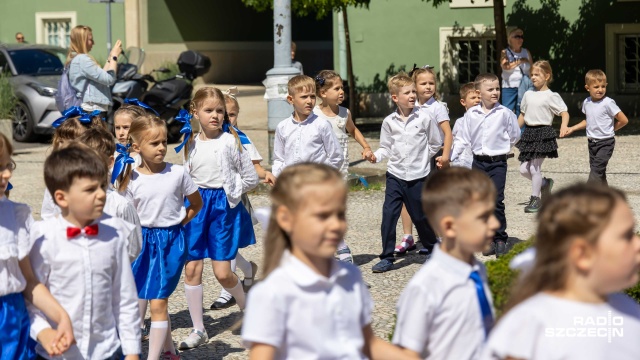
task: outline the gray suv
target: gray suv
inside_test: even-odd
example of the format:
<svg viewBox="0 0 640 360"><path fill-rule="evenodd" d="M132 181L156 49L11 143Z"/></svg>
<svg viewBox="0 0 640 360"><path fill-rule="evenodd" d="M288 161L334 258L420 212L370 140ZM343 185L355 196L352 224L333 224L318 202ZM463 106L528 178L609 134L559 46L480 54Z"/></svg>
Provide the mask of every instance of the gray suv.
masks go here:
<svg viewBox="0 0 640 360"><path fill-rule="evenodd" d="M61 115L56 106L54 97L57 92L57 84L62 73L68 50L59 47L44 45L0 44L0 71L7 71L11 76L9 80L19 101L12 122L14 139L22 142L35 140L39 134L49 134L53 132L51 125Z"/></svg>

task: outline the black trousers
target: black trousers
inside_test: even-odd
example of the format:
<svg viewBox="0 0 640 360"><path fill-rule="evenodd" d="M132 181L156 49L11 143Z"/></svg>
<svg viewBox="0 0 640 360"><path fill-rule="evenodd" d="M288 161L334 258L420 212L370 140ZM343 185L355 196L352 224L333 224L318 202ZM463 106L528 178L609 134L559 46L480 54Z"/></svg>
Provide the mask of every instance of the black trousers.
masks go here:
<svg viewBox="0 0 640 360"><path fill-rule="evenodd" d="M588 181L590 183L601 183L608 186L606 175L606 168L614 150L615 144L615 138L610 138L601 140L597 139L589 139L588 142L590 170Z"/></svg>
<svg viewBox="0 0 640 360"><path fill-rule="evenodd" d="M427 220L422 209L421 194L426 178L409 181L402 180L387 172L386 175L386 186L381 228L383 250L379 259L394 258L394 250L396 243L396 227L404 203L413 223L415 226L422 245L427 249L431 250L437 242L436 235Z"/></svg>
<svg viewBox="0 0 640 360"><path fill-rule="evenodd" d="M504 195L504 191L506 182L507 164L507 160L492 161L487 162L474 159L472 164L472 168L485 172L490 177L494 184L497 191L495 211L494 214L501 224L494 236L494 241L507 241L508 235L506 231L507 223L505 214Z"/></svg>

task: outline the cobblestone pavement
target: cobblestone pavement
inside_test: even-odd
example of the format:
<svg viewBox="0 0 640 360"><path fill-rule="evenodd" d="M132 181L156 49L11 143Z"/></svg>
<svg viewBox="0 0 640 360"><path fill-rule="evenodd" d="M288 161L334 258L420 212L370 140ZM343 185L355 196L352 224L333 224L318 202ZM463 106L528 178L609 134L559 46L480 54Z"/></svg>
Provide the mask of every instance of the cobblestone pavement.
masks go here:
<svg viewBox="0 0 640 360"><path fill-rule="evenodd" d="M394 323L395 305L401 291L424 260L419 255L410 255L396 262L395 270L382 274L372 274L371 269L380 250L380 230L381 210L384 197L384 191L356 191L349 194L348 205L348 226L347 241L354 254L355 261L363 273L365 279L371 286L371 292L375 303L373 327L377 335L386 339ZM204 310L204 324L211 340L199 348L181 353L184 359L246 359L249 353L243 348L238 332L230 329L243 318L237 307L220 311ZM12 200L28 203L33 209L34 217L39 218L44 185L42 173L44 159L48 150L40 146L29 149L21 149L14 158L18 165L12 180L15 188L11 195ZM609 165L609 184L625 190L636 215L640 204L639 164L640 150L640 136L620 136L617 140L614 156ZM542 167L544 175L553 178L557 189L576 182L586 180L588 172L588 154L585 136L576 136L571 138L558 140L560 159L546 160ZM509 234L520 239L529 238L535 232L534 215L524 213L521 203L529 199L531 184L519 175L517 159L510 159L506 191L506 204ZM181 282L170 299L169 304L174 340L178 341L187 336L190 330L191 323ZM217 297L221 287L215 279L209 266L204 269L204 304L206 310ZM262 230L256 225L257 245L241 250L244 257L262 264ZM249 124L247 134L253 139L263 156L267 154L265 128ZM353 170L371 173L384 173L384 164L372 165L360 162ZM266 194L251 194L250 198L254 207L262 207L270 205ZM358 146L353 140L350 145L352 162L358 159ZM181 159L170 149L167 161L181 163ZM245 112L247 99L240 97L241 106ZM368 139L375 150L378 144L377 139ZM398 237L402 229L398 226ZM419 307L419 299L415 301Z"/></svg>

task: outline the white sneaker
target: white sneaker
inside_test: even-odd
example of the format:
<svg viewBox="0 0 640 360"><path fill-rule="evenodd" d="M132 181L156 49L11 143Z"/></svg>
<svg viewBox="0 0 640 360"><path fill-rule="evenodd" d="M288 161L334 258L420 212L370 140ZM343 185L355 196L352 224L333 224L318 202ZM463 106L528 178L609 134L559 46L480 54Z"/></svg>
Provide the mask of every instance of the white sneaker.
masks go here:
<svg viewBox="0 0 640 360"><path fill-rule="evenodd" d="M196 329L192 329L192 330L188 337L181 341L179 345L179 350L190 349L195 348L203 344L207 343L208 339L209 339L207 333Z"/></svg>

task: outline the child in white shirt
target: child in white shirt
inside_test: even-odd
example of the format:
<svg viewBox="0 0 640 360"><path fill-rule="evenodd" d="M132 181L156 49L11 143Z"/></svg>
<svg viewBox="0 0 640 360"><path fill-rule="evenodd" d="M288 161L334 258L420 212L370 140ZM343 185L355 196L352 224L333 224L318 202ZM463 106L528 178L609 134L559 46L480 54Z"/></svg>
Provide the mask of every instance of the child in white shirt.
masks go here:
<svg viewBox="0 0 640 360"><path fill-rule="evenodd" d="M93 150L78 143L51 153L44 164L45 182L61 212L60 216L36 222L32 228L30 237L34 244L29 256L36 275L69 314L72 322L76 341L64 355L65 359L119 359L124 355L127 360L136 359L141 352L139 319L136 290L127 251L127 238L135 226L103 213L106 198L107 166L100 155ZM32 334L36 334L52 325L34 312L32 323ZM39 345L36 349L40 357L51 358Z"/></svg>
<svg viewBox="0 0 640 360"><path fill-rule="evenodd" d="M299 75L289 79L287 101L293 106L294 110L292 116L280 122L276 129L274 145L274 151L273 174L277 177L285 167L302 162L322 163L341 169L344 160L342 149L333 131L331 124L313 113L316 100L316 91L314 79L304 75Z"/></svg>
<svg viewBox="0 0 640 360"><path fill-rule="evenodd" d="M463 116L456 120L452 132L454 138L451 153L451 166L462 167L472 169L473 155L469 146L463 146L460 139L459 131L464 125L465 117ZM479 104L480 98L475 89L475 84L472 82L461 86L460 91L460 103L465 109L465 111Z"/></svg>
<svg viewBox="0 0 640 360"><path fill-rule="evenodd" d="M526 91L521 104L521 112L518 118L519 126L526 126L516 147L520 150L518 159L521 163L520 170L521 175L532 181L532 192L529 203L524 209L524 213L534 213L539 210L542 199L550 194L554 183L553 179L542 177L541 166L545 158L558 158L556 132L551 125L555 116L562 116L562 128L567 128L569 117L566 105L558 93L552 92L547 85L552 82L553 76L550 64L544 59L533 64L531 68L531 78L535 91Z"/></svg>
<svg viewBox="0 0 640 360"><path fill-rule="evenodd" d="M264 169L261 164L263 159L250 138L240 131L237 135L242 136L242 145L244 149L249 155L259 178L265 183L271 186L275 185L275 178L272 173ZM255 262L246 260L240 252L238 252L235 259L231 261L231 271L235 272L237 267L243 272L244 276L242 282L245 292L248 292L254 282L258 267ZM230 123L238 132L237 121L240 109L237 97L239 93L237 87L233 87L223 92L225 100L226 113ZM222 287L220 295L218 297L210 307L213 310L221 310L232 306L236 304L235 298L227 291ZM247 193L243 193L241 199L243 204L251 216L252 224L256 225L258 221L255 217L253 209Z"/></svg>
<svg viewBox="0 0 640 360"><path fill-rule="evenodd" d="M129 164L119 179L120 192L126 189L126 197L132 202L138 213L142 227L143 243L141 253L132 265L133 272L140 302L139 312L146 310L146 302L150 299L151 315L151 326L149 332L149 359L158 359L164 350L163 356L168 359L178 359L171 335L168 308L168 299L175 289L180 279L183 267L187 259L187 244L184 226L202 209L202 200L195 184L184 167L164 162L167 149L167 131L165 121L153 115L144 115L133 120L129 131L130 151L139 153L142 159L141 165L134 169ZM185 206L185 197L189 200L190 206Z"/></svg>
<svg viewBox="0 0 640 360"><path fill-rule="evenodd" d="M376 337L371 328L373 303L359 271L354 265L335 260L334 253L347 228L346 219L347 188L338 170L322 164L303 163L289 167L283 171L271 193L272 205L265 246L264 279L253 288L249 295L242 331L243 344L251 350L251 359L363 359L367 358L388 359L410 358L399 349Z"/></svg>
<svg viewBox="0 0 640 360"><path fill-rule="evenodd" d="M185 293L193 325L190 335L179 344L181 349L195 348L207 342L208 336L203 324L203 295L202 276L204 259L210 259L215 277L220 283L233 297L242 311L245 305L245 295L243 285L239 277L232 271L231 262L236 258L239 248L255 244L256 240L250 215L241 201L241 195L257 186L259 179L248 153L241 145L248 140L244 135L240 135L230 124L226 113L224 96L219 89L212 87L203 87L196 92L191 102L191 112L200 125L200 132L193 136L185 135L188 139L185 149L185 168L196 185L203 202L202 210L186 225L185 230L188 246L188 254L185 266Z"/></svg>
<svg viewBox="0 0 640 360"><path fill-rule="evenodd" d="M484 250L489 244L499 224L494 214L496 189L491 181L483 172L461 168L451 168L436 172L427 182L422 195L424 211L433 227L442 236L440 244L434 248L433 255L413 277L398 300L397 311L397 322L392 342L425 359L479 359L486 338L493 324L494 315L485 266L475 258L474 253Z"/></svg>
<svg viewBox="0 0 640 360"><path fill-rule="evenodd" d="M514 289L505 313L492 332L483 353L483 359L571 360L584 359L637 359L640 352L640 305L620 291L637 284L640 265L640 239L636 233L634 217L623 192L594 184L577 184L554 193L543 203L538 216L538 228L535 240L536 254L533 266L520 280Z"/></svg>
<svg viewBox="0 0 640 360"><path fill-rule="evenodd" d="M473 160L472 167L485 172L492 180L497 190L495 213L501 225L494 237L494 241L488 251L482 253L486 256L494 254L499 257L506 254L508 235L506 231L507 225L504 201L504 190L506 185L507 159L510 151L520 137L520 130L516 116L511 110L499 104L500 86L498 78L495 74L485 73L477 76L475 80L476 89L480 97L480 104L469 109L464 115L465 119L459 133L459 137L463 147L470 147L473 154Z"/></svg>
<svg viewBox="0 0 640 360"><path fill-rule="evenodd" d="M372 271L378 273L389 271L393 268L396 232L396 227L403 204L404 204L416 228L424 249L422 253L429 256L437 240L433 230L425 218L420 201L420 194L425 181L431 170L431 159L441 147L441 139L438 129L431 113L415 107L416 92L413 80L403 72L389 79L388 85L392 100L397 105L397 109L383 120L380 138L380 148L375 152L372 161L379 162L386 158L389 159L386 177L386 186L381 229L382 245L381 261L372 267Z"/></svg>
<svg viewBox="0 0 640 360"><path fill-rule="evenodd" d="M571 127L561 129L560 137L564 137L578 130L586 129L586 133L588 141L590 172L588 181L607 185L606 168L614 150L615 144L615 132L628 124L628 119L612 99L606 96L607 77L602 70L589 70L585 76L586 88L590 95L583 103L582 112L586 115L586 119Z"/></svg>
<svg viewBox="0 0 640 360"><path fill-rule="evenodd" d="M57 325L57 331L49 329L34 334L49 355L57 355L66 350L74 342L71 320L66 312L51 295L47 288L40 283L34 275L28 255L31 249L32 243L29 238L33 220L30 209L27 205L11 201L4 196L16 165L11 158L13 151L12 143L0 132L0 310L0 324L0 354L3 359L27 359L32 355L28 343L30 335L30 321L27 307L33 304L46 313Z"/></svg>

